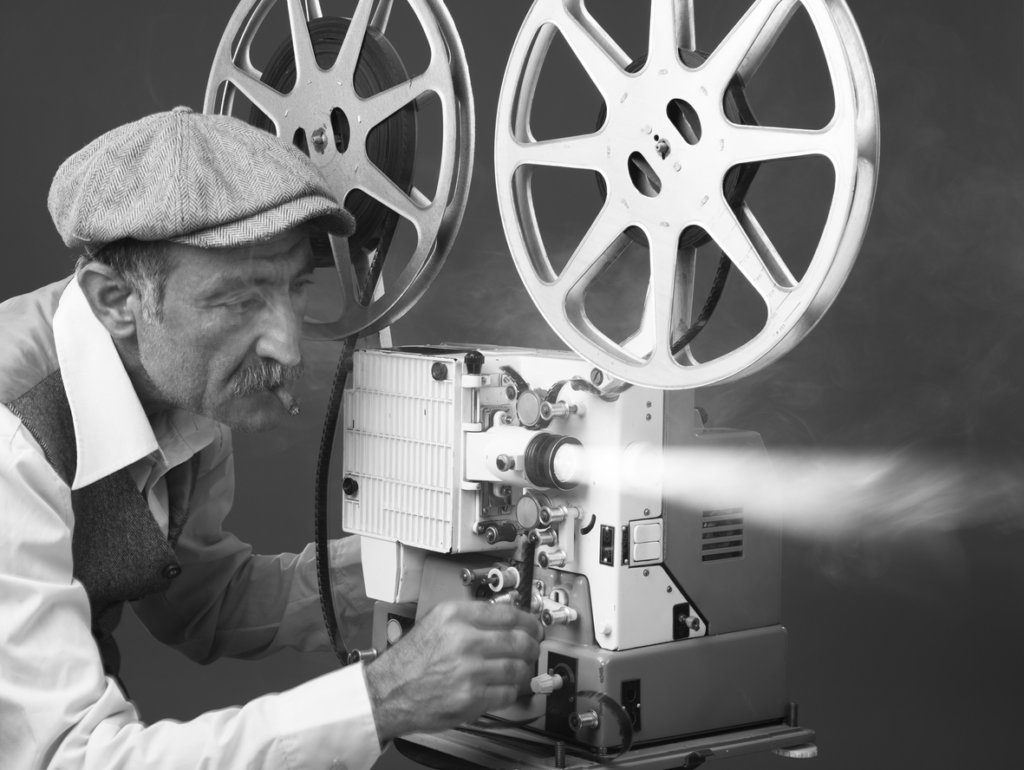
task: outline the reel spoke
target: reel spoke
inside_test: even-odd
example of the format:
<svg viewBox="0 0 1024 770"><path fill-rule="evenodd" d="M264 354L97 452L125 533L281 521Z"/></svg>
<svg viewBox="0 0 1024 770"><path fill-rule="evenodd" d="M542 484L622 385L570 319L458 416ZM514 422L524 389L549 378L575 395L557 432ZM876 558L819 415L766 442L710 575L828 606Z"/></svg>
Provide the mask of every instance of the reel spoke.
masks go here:
<svg viewBox="0 0 1024 770"><path fill-rule="evenodd" d="M721 249L766 303L770 314L774 313L795 285L790 272L782 261L774 247L770 246L767 237L759 227L760 235L756 240L749 235L728 205L723 200L718 205L719 211L708 227L709 233Z"/></svg>
<svg viewBox="0 0 1024 770"><path fill-rule="evenodd" d="M308 28L307 7L305 0L286 0L290 32L292 40L297 77L297 83L311 76L319 70Z"/></svg>
<svg viewBox="0 0 1024 770"><path fill-rule="evenodd" d="M394 0L380 0L374 11L373 17L370 22L370 26L382 32L386 32L387 27L394 4Z"/></svg>
<svg viewBox="0 0 1024 770"><path fill-rule="evenodd" d="M751 74L757 69L771 50L800 0L757 0L723 40L704 65L704 70L715 73L711 76L724 90L743 66Z"/></svg>
<svg viewBox="0 0 1024 770"><path fill-rule="evenodd" d="M650 290L648 294L649 300L644 311L645 322L649 314L653 331L653 345L651 349L651 360L666 363L672 363L671 347L674 317L677 305L676 294L679 290L676 282L679 245L679 232L672 228L660 227L650 235L649 259L650 263Z"/></svg>
<svg viewBox="0 0 1024 770"><path fill-rule="evenodd" d="M512 145L514 149L510 158L513 168L525 165L575 168L602 171L605 165L604 160L608 153L608 139L599 131L598 133L532 142L516 142Z"/></svg>
<svg viewBox="0 0 1024 770"><path fill-rule="evenodd" d="M767 20L752 44L747 54L739 64L736 73L742 82L749 83L752 78L776 43L799 6L799 0L786 0L781 5L777 6Z"/></svg>
<svg viewBox="0 0 1024 770"><path fill-rule="evenodd" d="M576 10L576 14L571 13L563 0L550 3L554 22L581 65L593 81L598 90L607 98L612 89L626 77L625 67L630 63L629 57L583 8L580 0L575 0L571 3Z"/></svg>
<svg viewBox="0 0 1024 770"><path fill-rule="evenodd" d="M678 47L687 51L696 51L697 45L695 19L693 0L672 0L674 5L675 27L678 37Z"/></svg>
<svg viewBox="0 0 1024 770"><path fill-rule="evenodd" d="M611 262L621 251L619 240L628 224L625 218L619 214L614 206L606 204L602 209L559 275L553 282L553 286L562 291L567 291L574 295L582 305L583 294L589 281L605 266Z"/></svg>
<svg viewBox="0 0 1024 770"><path fill-rule="evenodd" d="M726 131L725 145L731 166L743 163L812 156L824 156L834 163L843 150L836 142L842 138L839 133L830 128L818 130L749 126L739 126L730 124Z"/></svg>
<svg viewBox="0 0 1024 770"><path fill-rule="evenodd" d="M340 82L347 91L352 86L364 41L371 19L371 12L373 8L373 0L359 0L352 16L349 27L334 64L330 71L335 78L340 78Z"/></svg>
<svg viewBox="0 0 1024 770"><path fill-rule="evenodd" d="M359 107L358 119L363 125L363 129L367 132L428 92L433 92L441 96L444 92L444 77L429 69L421 74L361 101Z"/></svg>
<svg viewBox="0 0 1024 770"><path fill-rule="evenodd" d="M220 82L227 82L237 89L273 121L280 136L282 121L288 110L288 97L262 82L259 75L254 71L250 72L229 61L221 61L211 77L215 77Z"/></svg>
<svg viewBox="0 0 1024 770"><path fill-rule="evenodd" d="M319 0L304 0L306 16L310 21L324 17L323 16L322 8Z"/></svg>
<svg viewBox="0 0 1024 770"><path fill-rule="evenodd" d="M397 186L392 180L373 164L369 162L360 167L355 185L382 204L413 224L420 237L432 230L433 220L432 208L420 208L413 199Z"/></svg>
<svg viewBox="0 0 1024 770"><path fill-rule="evenodd" d="M672 0L668 3L663 2L651 2L647 65L661 68L680 67L679 49L693 50L695 41L693 6L693 0Z"/></svg>
<svg viewBox="0 0 1024 770"><path fill-rule="evenodd" d="M742 229L750 239L757 254L761 256L776 282L785 289L791 289L796 287L798 282L778 252L765 231L748 206L744 203L736 214Z"/></svg>
<svg viewBox="0 0 1024 770"><path fill-rule="evenodd" d="M688 326L691 320L693 308L696 268L696 248L686 247L678 250L673 281L672 320L673 330L677 324ZM622 345L625 350L640 358L655 349L656 329L656 314L652 294L657 289L655 280L651 280L645 295L644 309L640 326L636 333Z"/></svg>

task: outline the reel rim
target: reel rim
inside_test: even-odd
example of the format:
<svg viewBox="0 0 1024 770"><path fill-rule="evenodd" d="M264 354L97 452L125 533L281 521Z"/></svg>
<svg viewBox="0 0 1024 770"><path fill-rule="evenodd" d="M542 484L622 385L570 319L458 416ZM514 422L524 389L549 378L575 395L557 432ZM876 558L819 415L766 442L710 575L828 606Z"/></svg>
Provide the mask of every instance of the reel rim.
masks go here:
<svg viewBox="0 0 1024 770"><path fill-rule="evenodd" d="M692 0L652 1L648 63L636 76L624 72L630 59L586 9L584 0L536 0L520 29L509 58L499 98L495 140L495 180L503 226L516 268L537 309L560 338L579 355L613 377L633 384L666 389L691 388L736 380L768 365L793 348L823 316L848 276L864 239L875 194L879 153L878 95L866 48L845 0L755 0L703 66L691 70L667 52L695 44ZM775 145L774 153L735 154L711 185L697 179L693 186L720 189L727 172L741 163L814 156L827 158L834 172L832 204L810 265L797 283L745 203L734 213L721 195L713 207L725 222L706 229L765 302L769 313L763 328L745 343L709 361L697 362L687 346L683 363L670 354L674 325L692 312L695 250L680 250L666 229L679 238L687 226L707 224L699 216L681 217L649 205L649 218L615 211L617 198L642 207L646 202L613 173L611 158L628 155L639 141L611 135L621 130L610 117L627 98L633 106L651 92L665 102L706 87L705 76L716 84L703 103L717 103L718 111L699 111L723 149L743 142L742 130L761 132L758 139ZM821 130L742 126L728 122L720 103L733 76L749 79L799 6L807 11L824 54L836 110ZM532 199L532 169L562 166L601 173L609 190L607 199L561 273L556 273L546 252ZM610 118L595 133L538 141L531 132L530 119L543 64L556 33L560 33L603 97ZM622 247L623 232L630 226L641 228L649 243L651 274L641 327L631 338L617 343L601 333L587 316L584 304L587 285ZM655 75L672 74L672 91L644 84ZM812 152L791 152L807 139L825 141ZM739 263L732 252L745 241L748 250ZM580 253L596 238L589 263ZM683 284L679 291L658 288ZM722 233L731 239L723 246Z"/></svg>
<svg viewBox="0 0 1024 770"><path fill-rule="evenodd" d="M467 206L475 152L475 110L469 70L461 40L444 0L406 0L430 47L430 62L422 73L364 100L355 91L354 76L362 43L370 25L386 25L393 1L358 0L348 29L358 36L358 46L346 38L331 70L321 70L315 61L306 24L323 16L318 0L241 0L228 21L214 55L204 99L204 113L232 115L234 97L239 92L270 119L279 138L286 142L308 115L316 113L329 129L331 109L341 108L347 117L350 133L347 150L340 154L330 143L320 157L310 154L342 206L351 191L358 189L405 220L417 234L416 247L388 288L376 277L372 295L363 305L359 284L346 239L331 235L330 242L343 296L341 316L329 322L307 320L303 327L307 339L332 340L373 334L391 325L416 304L439 272L453 244ZM414 187L407 195L376 166L367 154L367 139L371 131L404 108L432 93L440 103L442 125L436 191L431 201ZM286 4L291 39L302 86L284 94L266 85L251 59L251 45L275 5ZM310 136L316 119L310 126L301 125Z"/></svg>

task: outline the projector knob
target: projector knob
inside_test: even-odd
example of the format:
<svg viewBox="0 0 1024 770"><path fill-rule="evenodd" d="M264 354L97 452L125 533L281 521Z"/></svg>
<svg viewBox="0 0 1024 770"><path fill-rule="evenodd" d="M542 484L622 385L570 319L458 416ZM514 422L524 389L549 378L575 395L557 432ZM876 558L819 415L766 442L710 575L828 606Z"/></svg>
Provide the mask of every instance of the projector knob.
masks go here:
<svg viewBox="0 0 1024 770"><path fill-rule="evenodd" d="M541 674L532 678L530 684L532 690L536 694L548 695L561 688L564 683L563 677L556 674Z"/></svg>

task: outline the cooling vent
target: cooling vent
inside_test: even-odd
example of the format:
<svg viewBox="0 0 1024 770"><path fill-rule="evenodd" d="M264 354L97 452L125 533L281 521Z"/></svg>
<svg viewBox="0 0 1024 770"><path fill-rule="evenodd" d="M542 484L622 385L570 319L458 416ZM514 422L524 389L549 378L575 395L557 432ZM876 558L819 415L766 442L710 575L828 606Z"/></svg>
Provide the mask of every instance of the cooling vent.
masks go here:
<svg viewBox="0 0 1024 770"><path fill-rule="evenodd" d="M704 511L702 515L701 558L703 562L709 562L742 557L743 553L743 509L735 508L726 510Z"/></svg>

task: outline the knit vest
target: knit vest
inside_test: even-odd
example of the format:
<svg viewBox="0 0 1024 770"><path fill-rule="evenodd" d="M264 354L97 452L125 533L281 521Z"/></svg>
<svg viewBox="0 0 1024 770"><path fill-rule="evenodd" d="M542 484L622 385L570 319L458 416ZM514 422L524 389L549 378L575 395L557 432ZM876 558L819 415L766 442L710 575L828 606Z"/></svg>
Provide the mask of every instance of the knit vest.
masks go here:
<svg viewBox="0 0 1024 770"><path fill-rule="evenodd" d="M172 548L186 523L198 458L194 458L167 473L168 489L177 491L170 496L168 536L164 535L128 470L123 469L71 493L74 527L72 540L73 576L85 587L90 603L92 632L100 652L105 672L115 677L119 674L120 656L113 633L120 620L124 602L165 591L181 570ZM77 453L73 421L61 374L59 370L50 373L20 395L4 402L36 440L54 471L70 487L76 473Z"/></svg>

